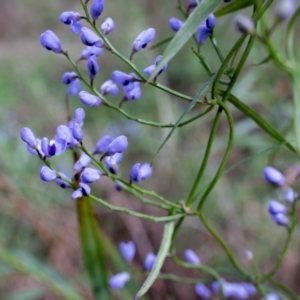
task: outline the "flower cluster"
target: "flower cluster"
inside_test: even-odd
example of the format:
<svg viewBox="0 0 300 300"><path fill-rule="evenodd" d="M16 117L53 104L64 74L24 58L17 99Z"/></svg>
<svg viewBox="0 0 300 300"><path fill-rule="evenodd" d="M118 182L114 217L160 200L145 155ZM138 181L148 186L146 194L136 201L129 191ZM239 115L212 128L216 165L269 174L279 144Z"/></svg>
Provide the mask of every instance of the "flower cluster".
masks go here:
<svg viewBox="0 0 300 300"><path fill-rule="evenodd" d="M109 281L109 286L113 289L120 289L124 287L126 283L130 280L131 276L129 272L124 271L119 273L118 273L111 277ZM119 249L122 256L128 263L132 262L136 252L136 248L135 244L131 241L127 242L121 242L119 245ZM146 256L144 262L144 269L147 271L151 271L156 260L156 255L150 252Z"/></svg>
<svg viewBox="0 0 300 300"><path fill-rule="evenodd" d="M271 166L267 166L264 170L264 176L265 180L274 186L281 188L283 190L285 199L286 205L281 203L276 200L270 200L269 203L268 210L271 217L276 224L283 226L288 226L289 224L288 209L287 205L291 205L294 201L298 199L298 195L293 188L287 185L285 176L279 171ZM300 174L300 169L299 172Z"/></svg>

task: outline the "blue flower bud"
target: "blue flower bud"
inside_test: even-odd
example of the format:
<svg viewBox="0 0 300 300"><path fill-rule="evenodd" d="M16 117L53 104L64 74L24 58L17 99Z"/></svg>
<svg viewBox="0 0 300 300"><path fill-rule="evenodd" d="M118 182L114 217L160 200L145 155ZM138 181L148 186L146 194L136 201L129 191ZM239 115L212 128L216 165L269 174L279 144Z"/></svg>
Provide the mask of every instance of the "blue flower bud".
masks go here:
<svg viewBox="0 0 300 300"><path fill-rule="evenodd" d="M289 203L290 204L294 202L294 201L298 196L296 192L291 188L288 188L285 193L285 201Z"/></svg>
<svg viewBox="0 0 300 300"><path fill-rule="evenodd" d="M150 252L150 253L147 254L145 259L144 262L144 269L148 271L151 271L155 263L156 259L156 255Z"/></svg>
<svg viewBox="0 0 300 300"><path fill-rule="evenodd" d="M87 196L91 193L91 189L90 188L87 184L80 182L79 185L80 187L72 193L71 198L72 200L76 200L74 199L79 198L83 196Z"/></svg>
<svg viewBox="0 0 300 300"><path fill-rule="evenodd" d="M96 76L99 71L99 65L98 65L96 56L92 56L88 59L87 64L88 74L91 80L95 79Z"/></svg>
<svg viewBox="0 0 300 300"><path fill-rule="evenodd" d="M224 283L223 288L223 290L224 296L229 297L233 297L236 299L246 299L250 296L247 290L243 285L244 284L236 283Z"/></svg>
<svg viewBox="0 0 300 300"><path fill-rule="evenodd" d="M270 214L286 213L287 211L287 207L279 202L275 200L271 200L270 202L269 200L269 205L268 210Z"/></svg>
<svg viewBox="0 0 300 300"><path fill-rule="evenodd" d="M57 127L56 132L56 138L59 138L64 139L69 145L72 141L73 137L69 127L68 127L65 125L61 125Z"/></svg>
<svg viewBox="0 0 300 300"><path fill-rule="evenodd" d="M64 188L69 188L71 187L69 183L58 177L58 178L55 179L55 183L61 187L61 188L66 189ZM60 172L59 175L63 176L64 178L68 178L65 176L66 175Z"/></svg>
<svg viewBox="0 0 300 300"><path fill-rule="evenodd" d="M117 153L121 153L125 151L128 145L128 141L126 136L122 135L114 139L107 147L105 153L107 156L111 156Z"/></svg>
<svg viewBox="0 0 300 300"><path fill-rule="evenodd" d="M111 277L109 281L109 286L113 289L120 289L124 287L126 283L130 280L130 274L127 272L121 272Z"/></svg>
<svg viewBox="0 0 300 300"><path fill-rule="evenodd" d="M56 172L52 170L48 167L47 166L43 166L41 169L40 174L40 178L44 181L48 182L53 180L57 178L57 176Z"/></svg>
<svg viewBox="0 0 300 300"><path fill-rule="evenodd" d="M62 75L62 82L65 84L69 85L68 90L68 94L72 96L74 96L78 94L81 88L80 81L77 74L74 72L67 72Z"/></svg>
<svg viewBox="0 0 300 300"><path fill-rule="evenodd" d="M287 216L285 214L281 213L276 213L278 214L272 214L271 216L274 222L279 225L282 226L287 226L289 224L289 220Z"/></svg>
<svg viewBox="0 0 300 300"><path fill-rule="evenodd" d="M62 76L62 82L67 85L69 85L74 79L78 78L78 75L74 72L65 72Z"/></svg>
<svg viewBox="0 0 300 300"><path fill-rule="evenodd" d="M272 167L268 166L264 168L264 174L265 180L272 184L279 186L280 186L284 185L285 181L285 178L281 172L280 172L276 169Z"/></svg>
<svg viewBox="0 0 300 300"><path fill-rule="evenodd" d="M172 30L176 32L179 31L184 24L185 23L181 20L177 18L174 17L169 19L169 24Z"/></svg>
<svg viewBox="0 0 300 300"><path fill-rule="evenodd" d="M156 65L150 65L150 66L144 69L143 72L144 74L149 75L153 75L151 74L155 71Z"/></svg>
<svg viewBox="0 0 300 300"><path fill-rule="evenodd" d="M101 28L102 32L106 35L114 30L115 27L114 22L112 18L107 18L102 24L100 28Z"/></svg>
<svg viewBox="0 0 300 300"><path fill-rule="evenodd" d="M48 30L46 31L40 35L40 42L42 46L43 47L50 51L52 51L56 53L61 53L62 51L61 44L59 39L52 30Z"/></svg>
<svg viewBox="0 0 300 300"><path fill-rule="evenodd" d="M138 82L134 82L130 89L128 88L124 88L125 91L124 96L124 100L138 100L141 96L141 92L140 83ZM121 107L121 106L122 101L119 106Z"/></svg>
<svg viewBox="0 0 300 300"><path fill-rule="evenodd" d="M142 165L139 163L138 163L134 165L131 170L129 175L131 183L132 181L139 182L151 176L152 174L152 168L150 164L148 163L146 163Z"/></svg>
<svg viewBox="0 0 300 300"><path fill-rule="evenodd" d="M245 250L244 253L245 258L250 261L251 260L253 260L253 253L249 250Z"/></svg>
<svg viewBox="0 0 300 300"><path fill-rule="evenodd" d="M109 94L113 97L117 96L118 94L118 88L116 84L111 80L107 80L101 85L100 89L102 94L104 95Z"/></svg>
<svg viewBox="0 0 300 300"><path fill-rule="evenodd" d="M104 162L105 166L109 172L111 172L113 174L117 174L118 170L118 165L121 161L123 157L123 154L121 153L117 153L112 156L109 156L105 157Z"/></svg>
<svg viewBox="0 0 300 300"><path fill-rule="evenodd" d="M107 136L103 136L101 139L100 138L96 144L95 149L93 154L101 154L105 153L108 146L112 141L112 138L110 136L106 135Z"/></svg>
<svg viewBox="0 0 300 300"><path fill-rule="evenodd" d="M101 37L98 36L98 35L88 28L84 27L82 27L81 30L81 41L82 41L84 45L89 46L95 46L100 48L102 47L104 43Z"/></svg>
<svg viewBox="0 0 300 300"><path fill-rule="evenodd" d="M21 139L26 143L27 143L28 146L32 148L36 148L38 144L38 142L31 129L26 127L25 127L21 129L20 134Z"/></svg>
<svg viewBox="0 0 300 300"><path fill-rule="evenodd" d="M146 48L147 44L155 39L156 33L155 29L151 28L145 30L138 35L138 36L133 43L132 54L131 52L130 59L132 59L134 53L142 49L142 48Z"/></svg>
<svg viewBox="0 0 300 300"><path fill-rule="evenodd" d="M196 253L191 249L186 249L184 252L184 257L187 262L191 264L196 265L200 264L200 260Z"/></svg>
<svg viewBox="0 0 300 300"><path fill-rule="evenodd" d="M70 26L70 31L75 34L77 34L81 33L81 30L83 26L81 22L77 21L76 22L72 22Z"/></svg>
<svg viewBox="0 0 300 300"><path fill-rule="evenodd" d="M82 103L88 106L100 106L102 102L100 98L85 91L81 91L79 94L79 97Z"/></svg>
<svg viewBox="0 0 300 300"><path fill-rule="evenodd" d="M273 293L268 293L265 298L261 299L264 300L280 300L279 296L277 294Z"/></svg>
<svg viewBox="0 0 300 300"><path fill-rule="evenodd" d="M80 178L83 183L91 183L99 179L101 179L100 178L102 174L99 170L90 168L85 168L82 173L81 172Z"/></svg>
<svg viewBox="0 0 300 300"><path fill-rule="evenodd" d="M242 33L245 34L253 34L255 33L255 29L253 21L248 17L241 15L239 15L234 18L234 24L237 30Z"/></svg>
<svg viewBox="0 0 300 300"><path fill-rule="evenodd" d="M86 60L92 56L94 55L98 57L99 56L102 54L103 50L104 49L94 46L87 46L82 52L81 54L81 58Z"/></svg>
<svg viewBox="0 0 300 300"><path fill-rule="evenodd" d="M165 66L164 64L158 73L155 79L164 71L167 69L167 64L165 64ZM155 65L157 66L163 57L161 56L163 55L160 55L156 57L155 61Z"/></svg>
<svg viewBox="0 0 300 300"><path fill-rule="evenodd" d="M123 190L121 186L117 183L115 183L114 187L116 191L121 192Z"/></svg>
<svg viewBox="0 0 300 300"><path fill-rule="evenodd" d="M249 296L255 296L257 291L255 287L252 283L243 283L241 284L247 292Z"/></svg>
<svg viewBox="0 0 300 300"><path fill-rule="evenodd" d="M86 154L84 153L82 153L80 157L76 162L74 165L73 169L75 173L79 173L80 172L86 167L89 165L92 159Z"/></svg>
<svg viewBox="0 0 300 300"><path fill-rule="evenodd" d="M206 20L206 24L207 28L208 28L212 30L215 26L217 22L216 18L215 18L214 14L211 13Z"/></svg>
<svg viewBox="0 0 300 300"><path fill-rule="evenodd" d="M79 126L83 126L85 117L85 113L84 109L80 108L77 108L74 112L74 121L79 124L81 125Z"/></svg>
<svg viewBox="0 0 300 300"><path fill-rule="evenodd" d="M275 17L279 20L283 21L288 20L292 17L296 9L296 4L294 0L280 0L275 7L274 12Z"/></svg>
<svg viewBox="0 0 300 300"><path fill-rule="evenodd" d="M194 287L195 293L200 297L203 299L207 299L211 298L212 295L211 292L205 284L201 283L197 283Z"/></svg>
<svg viewBox="0 0 300 300"><path fill-rule="evenodd" d="M206 42L207 39L212 33L211 29L207 28L207 27L205 22L199 26L197 31L196 38L197 42L202 45Z"/></svg>
<svg viewBox="0 0 300 300"><path fill-rule="evenodd" d="M113 71L111 75L111 78L114 83L119 84L123 86L127 86L129 83L133 82L136 78L135 74L131 73L132 74L128 74L115 70L117 71Z"/></svg>
<svg viewBox="0 0 300 300"><path fill-rule="evenodd" d="M77 141L82 142L83 136L82 128L81 128L80 124L79 124L75 122L73 124L73 128L72 132L73 136Z"/></svg>
<svg viewBox="0 0 300 300"><path fill-rule="evenodd" d="M126 261L131 262L133 260L136 250L135 244L131 241L130 241L126 243L125 242L121 242L119 245L119 249L121 254Z"/></svg>
<svg viewBox="0 0 300 300"><path fill-rule="evenodd" d="M93 20L96 21L99 17L103 11L104 9L104 1L102 0L93 0L93 3L90 8L90 13Z"/></svg>

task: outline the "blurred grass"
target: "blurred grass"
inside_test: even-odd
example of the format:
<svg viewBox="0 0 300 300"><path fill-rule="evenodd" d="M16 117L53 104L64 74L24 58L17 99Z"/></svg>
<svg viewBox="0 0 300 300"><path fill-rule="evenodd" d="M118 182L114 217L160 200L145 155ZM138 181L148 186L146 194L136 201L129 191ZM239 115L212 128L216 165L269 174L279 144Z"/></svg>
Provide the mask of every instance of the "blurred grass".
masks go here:
<svg viewBox="0 0 300 300"><path fill-rule="evenodd" d="M41 164L36 158L29 155L19 137L20 127L28 126L39 136L53 136L57 126L66 122L64 103L66 88L60 81L62 73L71 69L64 57L45 51L39 44L39 34L48 28L55 31L61 39L63 46L76 59L83 48L77 36L71 34L68 27L58 22L59 13L66 10L81 11L78 1L32 1L5 0L1 3L0 18L0 79L0 147L1 155L0 168L1 176L0 201L0 238L8 248L20 248L43 262L51 265L74 283L80 282L80 290L87 299L92 299L80 254L74 204L69 199L69 192L40 181L38 174ZM236 139L228 167L250 156L250 160L243 162L222 178L209 198L205 211L214 225L233 248L236 255L242 260L245 248L252 250L258 265L264 270L268 270L277 256L285 237L284 229L274 226L267 213L267 201L272 198L280 199L281 195L266 185L261 177L264 165L271 164L282 170L297 162L297 157L281 146L261 154L263 150L276 145L273 140L260 131L256 124L230 106L235 119ZM154 168L154 176L141 184L175 201L185 198L191 186L205 148L214 112L183 128L179 128L158 156ZM290 86L287 78L271 63L257 67L251 66L264 58L265 54L260 46L256 45L232 93L257 111L289 139L291 139L292 106ZM87 115L84 128L85 142L90 150L100 136L106 133L114 135L127 134L129 141L129 148L121 165L121 175L126 177L131 165L138 161L149 161L170 130L160 130L131 122L104 107L96 108L85 108ZM132 42L139 32L149 27L157 28L157 41L171 34L167 20L174 16L180 17L175 1L122 1L107 1L102 20L110 15L116 22L116 29L109 38L120 52L129 56ZM115 244L132 238L138 247L138 255L134 263L139 269L147 252L158 250L163 225L137 220L97 207L97 212L102 228ZM141 100L124 103L124 109L141 118L167 123L176 121L186 108L188 103L150 87L144 87ZM167 72L159 78L160 82L176 90L193 96L208 78L190 49L194 46L191 40L170 63ZM229 266L220 248L196 218L188 218L178 236L177 251L179 255L188 247L193 248L206 264ZM0 298L14 299L12 293L24 292L20 299L34 299L35 295L26 297L24 290L41 295L41 285L13 270L0 273ZM156 214L156 209L146 207L128 195L115 192L112 183L105 181L93 186L93 190L108 201L140 211ZM195 298L191 286L158 280L149 295L149 299L167 299L167 294L175 299ZM295 242L277 277L299 292L299 244ZM224 150L228 132L225 118L219 129L208 168L200 188L205 186L214 176ZM231 18L221 18L215 31L216 39L225 55L238 35L232 31ZM129 72L129 68L105 51L99 60L101 70L96 82L96 87L110 77L111 72L116 69ZM163 52L164 47L151 51L143 50L133 58L140 69L152 64L156 56ZM70 175L72 171L72 158L65 155L52 161L62 171ZM209 42L202 51L215 72L220 64ZM196 273L178 269L168 260L163 268L164 272L174 272L181 275L196 275ZM281 48L285 32L280 29L275 38L276 45ZM58 299L49 291L43 289L44 296L35 296L39 299ZM75 97L70 100L72 110L81 106L79 99ZM116 293L116 299L122 299L122 293ZM86 63L80 62L83 71ZM295 240L299 239L299 233L295 234ZM112 99L115 104L120 99Z"/></svg>

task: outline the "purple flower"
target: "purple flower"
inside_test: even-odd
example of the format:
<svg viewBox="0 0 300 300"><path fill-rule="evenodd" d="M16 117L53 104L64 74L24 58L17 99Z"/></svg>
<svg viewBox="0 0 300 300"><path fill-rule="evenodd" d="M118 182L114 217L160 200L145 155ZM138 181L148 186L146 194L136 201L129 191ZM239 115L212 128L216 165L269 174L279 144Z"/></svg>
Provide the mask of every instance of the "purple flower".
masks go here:
<svg viewBox="0 0 300 300"><path fill-rule="evenodd" d="M274 200L271 200L269 203L269 207L268 209L270 214L284 213L284 215L287 211L287 207L279 202Z"/></svg>
<svg viewBox="0 0 300 300"><path fill-rule="evenodd" d="M123 87L124 91L124 101L127 100L138 100L141 96L141 92L140 83L138 82L133 82L133 84L125 87ZM121 107L122 101L119 106Z"/></svg>
<svg viewBox="0 0 300 300"><path fill-rule="evenodd" d="M88 59L87 64L88 74L91 80L95 79L96 76L99 71L99 67L98 65L96 56L92 56Z"/></svg>
<svg viewBox="0 0 300 300"><path fill-rule="evenodd" d="M80 182L79 185L80 187L72 193L71 198L72 200L76 200L74 199L82 197L84 196L88 196L91 192L91 189L87 184Z"/></svg>
<svg viewBox="0 0 300 300"><path fill-rule="evenodd" d="M39 152L43 157L43 153L41 149L41 140L37 138L36 141L37 139L37 144L33 149L28 143L26 146L28 152L32 155L38 155Z"/></svg>
<svg viewBox="0 0 300 300"><path fill-rule="evenodd" d="M102 94L104 95L109 94L113 97L117 96L118 94L118 88L116 84L111 80L107 80L101 85L100 89Z"/></svg>
<svg viewBox="0 0 300 300"><path fill-rule="evenodd" d="M211 296L211 292L208 288L207 286L202 283L197 283L194 287L195 293L199 296L204 299L209 299Z"/></svg>
<svg viewBox="0 0 300 300"><path fill-rule="evenodd" d="M42 46L43 47L50 51L52 51L56 53L61 53L62 51L61 44L59 39L52 30L48 30L46 31L40 35L40 42Z"/></svg>
<svg viewBox="0 0 300 300"><path fill-rule="evenodd" d="M140 33L133 43L133 45L132 52L130 56L130 60L131 60L135 52L137 52L143 48L146 48L147 44L155 39L156 33L155 29L153 28L149 28Z"/></svg>
<svg viewBox="0 0 300 300"><path fill-rule="evenodd" d="M99 17L103 11L104 9L104 1L102 0L93 0L93 3L90 8L90 13L93 20L96 21Z"/></svg>
<svg viewBox="0 0 300 300"><path fill-rule="evenodd" d="M156 65L150 65L150 66L144 69L143 72L144 74L149 75L153 75L151 74L155 71Z"/></svg>
<svg viewBox="0 0 300 300"><path fill-rule="evenodd" d="M264 174L265 180L272 184L279 186L280 186L284 185L285 181L285 178L281 172L280 172L276 169L272 167L268 166L264 168Z"/></svg>
<svg viewBox="0 0 300 300"><path fill-rule="evenodd" d="M132 261L135 254L136 250L135 244L131 241L130 241L126 243L125 242L121 242L119 245L119 249L121 254L126 261L130 262Z"/></svg>
<svg viewBox="0 0 300 300"><path fill-rule="evenodd" d="M108 145L112 142L112 138L110 136L106 135L107 136L103 136L101 139L100 138L96 144L95 149L93 153L94 154L101 154L105 153Z"/></svg>
<svg viewBox="0 0 300 300"><path fill-rule="evenodd" d="M59 138L64 139L69 147L74 148L78 145L78 141L75 140L72 134L72 132L70 128L68 126L64 125L59 125L56 130L56 134L55 139Z"/></svg>
<svg viewBox="0 0 300 300"><path fill-rule="evenodd" d="M72 96L77 95L79 92L81 88L80 81L77 74L74 72L67 72L62 75L62 82L65 84L69 85L68 90L68 94Z"/></svg>
<svg viewBox="0 0 300 300"><path fill-rule="evenodd" d="M31 129L26 127L25 127L21 129L20 134L21 139L30 147L34 149L37 147L38 143L38 142Z"/></svg>
<svg viewBox="0 0 300 300"><path fill-rule="evenodd" d="M184 257L187 262L194 265L198 265L200 264L200 260L196 253L192 250L190 249L186 249L184 252Z"/></svg>
<svg viewBox="0 0 300 300"><path fill-rule="evenodd" d="M87 92L88 91L82 91L79 93L79 97L82 103L88 106L100 106L102 102L100 98Z"/></svg>
<svg viewBox="0 0 300 300"><path fill-rule="evenodd" d="M185 23L181 20L177 18L174 17L169 19L169 24L172 30L176 32L179 31L184 24Z"/></svg>
<svg viewBox="0 0 300 300"><path fill-rule="evenodd" d="M57 137L49 142L48 138L46 137L44 137L41 141L41 149L45 157L51 157L55 155L57 156L62 154L66 149L67 147L67 143L65 139L59 138Z"/></svg>
<svg viewBox="0 0 300 300"><path fill-rule="evenodd" d="M102 173L99 170L91 168L85 168L82 173L81 172L80 178L83 183L91 183L101 178Z"/></svg>
<svg viewBox="0 0 300 300"><path fill-rule="evenodd" d="M79 173L80 172L86 167L89 165L92 159L86 154L84 153L82 153L80 157L76 162L74 165L73 169L75 173Z"/></svg>
<svg viewBox="0 0 300 300"><path fill-rule="evenodd" d="M253 253L249 250L245 250L244 253L245 258L248 260L253 260Z"/></svg>
<svg viewBox="0 0 300 300"><path fill-rule="evenodd" d="M207 38L212 34L212 30L206 26L206 22L203 22L198 28L196 38L198 43L202 45L206 42Z"/></svg>
<svg viewBox="0 0 300 300"><path fill-rule="evenodd" d="M74 138L79 142L82 142L83 136L82 128L81 128L80 124L79 124L75 122L74 121L73 126L72 133Z"/></svg>
<svg viewBox="0 0 300 300"><path fill-rule="evenodd" d="M289 224L289 220L287 216L285 214L281 213L276 213L278 214L271 214L271 216L274 222L278 225L283 226L287 226Z"/></svg>
<svg viewBox="0 0 300 300"><path fill-rule="evenodd" d="M147 254L145 259L144 262L144 269L148 271L151 271L155 263L156 259L156 255L150 252L150 253Z"/></svg>
<svg viewBox="0 0 300 300"><path fill-rule="evenodd" d="M126 136L122 135L114 139L107 147L105 152L106 156L112 156L117 153L121 153L125 151L128 145L128 141Z"/></svg>
<svg viewBox="0 0 300 300"><path fill-rule="evenodd" d="M117 153L112 156L109 156L105 157L104 162L105 166L109 172L111 172L113 174L117 174L118 170L118 165L121 161L123 157L123 154L121 153Z"/></svg>
<svg viewBox="0 0 300 300"><path fill-rule="evenodd" d="M132 181L139 182L151 176L152 174L152 168L150 164L148 163L146 163L141 165L140 163L136 163L132 168L129 175L131 183Z"/></svg>
<svg viewBox="0 0 300 300"><path fill-rule="evenodd" d="M88 46L82 51L81 55L81 59L85 59L86 60L92 56L97 56L97 57L101 55L103 51L103 49L95 46Z"/></svg>
<svg viewBox="0 0 300 300"><path fill-rule="evenodd" d="M242 33L245 34L253 34L255 31L255 29L253 21L248 17L241 15L237 15L234 19L234 24L237 30Z"/></svg>
<svg viewBox="0 0 300 300"><path fill-rule="evenodd" d="M273 293L268 293L265 298L261 299L264 300L280 300L279 296L277 294Z"/></svg>
<svg viewBox="0 0 300 300"><path fill-rule="evenodd" d="M40 173L40 177L42 180L47 182L52 181L57 178L57 176L56 172L49 168L50 167L44 166L41 169Z"/></svg>
<svg viewBox="0 0 300 300"><path fill-rule="evenodd" d="M81 41L82 41L84 45L89 46L95 46L100 48L102 47L104 43L102 39L98 35L88 28L84 27L82 27L81 30Z"/></svg>
<svg viewBox="0 0 300 300"><path fill-rule="evenodd" d="M78 21L81 17L81 15L77 12L69 11L65 11L67 12L64 12L60 15L59 20L63 23L67 25L70 25L70 28L71 32L76 34L80 33L82 26L82 24Z"/></svg>
<svg viewBox="0 0 300 300"><path fill-rule="evenodd" d="M109 281L109 286L113 289L120 289L124 287L126 283L130 280L130 274L127 272L121 272L111 277Z"/></svg>
<svg viewBox="0 0 300 300"><path fill-rule="evenodd" d="M286 202L290 203L290 204L294 202L294 201L298 196L296 192L291 188L288 188L285 193L285 198Z"/></svg>
<svg viewBox="0 0 300 300"><path fill-rule="evenodd" d="M274 12L275 17L279 20L283 21L288 20L292 17L296 9L296 2L293 0L280 0L275 7Z"/></svg>
<svg viewBox="0 0 300 300"><path fill-rule="evenodd" d="M114 83L119 84L123 86L127 86L130 83L134 81L135 81L136 77L134 73L127 74L123 72L116 70L117 71L113 71L111 75L111 78Z"/></svg>
<svg viewBox="0 0 300 300"><path fill-rule="evenodd" d="M206 20L205 23L206 23L206 27L212 30L216 26L217 22L217 20L214 14L210 14Z"/></svg>
<svg viewBox="0 0 300 300"><path fill-rule="evenodd" d="M107 18L102 24L100 28L101 28L102 32L106 35L114 30L115 24L114 26L114 22L112 18Z"/></svg>

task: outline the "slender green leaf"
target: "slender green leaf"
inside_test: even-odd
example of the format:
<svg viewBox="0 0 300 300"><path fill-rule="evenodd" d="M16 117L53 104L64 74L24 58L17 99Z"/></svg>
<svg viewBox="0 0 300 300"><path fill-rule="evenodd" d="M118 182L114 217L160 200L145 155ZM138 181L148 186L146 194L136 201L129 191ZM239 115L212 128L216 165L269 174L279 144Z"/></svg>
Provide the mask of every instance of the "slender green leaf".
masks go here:
<svg viewBox="0 0 300 300"><path fill-rule="evenodd" d="M296 151L293 145L292 145L286 140L284 136L279 133L275 128L266 121L255 111L250 107L238 99L238 98L231 94L228 99L228 101L232 104L238 109L250 118L262 129L268 134L276 140L280 142L285 144L292 152L296 153ZM220 90L217 92L221 95L222 95L226 92Z"/></svg>
<svg viewBox="0 0 300 300"><path fill-rule="evenodd" d="M138 299L146 293L152 285L158 276L160 272L162 266L168 253L171 243L172 236L174 231L174 221L170 221L165 224L164 232L161 243L160 249L159 249L155 263L151 271L135 297L134 300Z"/></svg>
<svg viewBox="0 0 300 300"><path fill-rule="evenodd" d="M79 232L83 256L84 261L86 269L89 275L92 287L94 293L95 299L100 300L104 299L106 300L113 299L109 289L108 284L108 270L106 266L106 259L105 255L103 238L97 221L95 217L94 211L91 200L87 197L77 198L77 212L79 220Z"/></svg>
<svg viewBox="0 0 300 300"><path fill-rule="evenodd" d="M17 251L7 250L4 246L0 244L0 260L6 264L14 268L20 272L28 275L41 282L55 294L63 299L72 300L84 300L70 284L55 270L49 266L43 264L27 253L21 251Z"/></svg>
<svg viewBox="0 0 300 300"><path fill-rule="evenodd" d="M203 0L194 10L186 21L184 25L176 34L167 47L163 54L163 57L156 68L155 72L152 74L148 80L149 82L153 80L161 69L163 65L169 62L179 51L190 38L196 31L198 27L208 16L211 13L224 1L221 0Z"/></svg>
<svg viewBox="0 0 300 300"><path fill-rule="evenodd" d="M196 103L202 95L206 92L207 88L211 85L215 77L215 75L211 76L208 81L201 87L199 91L193 99L180 117L174 125L169 133L163 142L158 149L154 156L152 160L152 164L159 153L169 139L172 135L186 114L190 112L195 105Z"/></svg>
<svg viewBox="0 0 300 300"><path fill-rule="evenodd" d="M226 15L232 13L250 6L255 4L255 0L237 0L235 1L234 1L221 8L214 13L216 17L218 17Z"/></svg>
<svg viewBox="0 0 300 300"><path fill-rule="evenodd" d="M258 63L252 64L254 66L258 66L268 63L272 58L271 54L270 56L269 54L267 57Z"/></svg>
<svg viewBox="0 0 300 300"><path fill-rule="evenodd" d="M172 38L175 36L173 35L171 36L170 36L159 41L151 46L149 49L152 50L161 46L167 43L172 40Z"/></svg>

